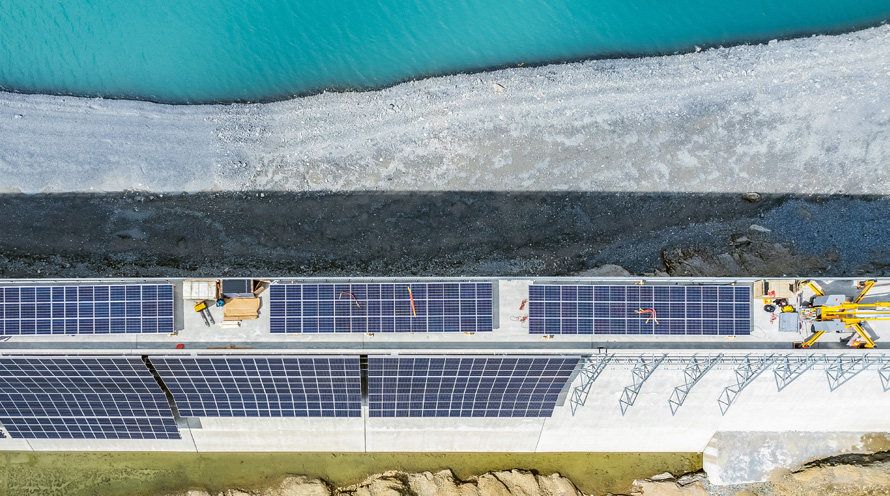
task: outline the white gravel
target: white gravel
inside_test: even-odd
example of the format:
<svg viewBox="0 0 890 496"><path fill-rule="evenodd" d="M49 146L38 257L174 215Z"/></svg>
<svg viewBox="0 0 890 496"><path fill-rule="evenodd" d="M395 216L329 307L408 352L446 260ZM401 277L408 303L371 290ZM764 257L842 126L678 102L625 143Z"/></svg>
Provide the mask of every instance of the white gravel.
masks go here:
<svg viewBox="0 0 890 496"><path fill-rule="evenodd" d="M636 191L890 194L890 25L852 33L717 49L675 56L598 61L432 78L373 92L329 93L270 104L173 106L142 102L0 93L0 191L24 193L141 190L164 192L225 190L348 191L456 190L461 191Z"/></svg>

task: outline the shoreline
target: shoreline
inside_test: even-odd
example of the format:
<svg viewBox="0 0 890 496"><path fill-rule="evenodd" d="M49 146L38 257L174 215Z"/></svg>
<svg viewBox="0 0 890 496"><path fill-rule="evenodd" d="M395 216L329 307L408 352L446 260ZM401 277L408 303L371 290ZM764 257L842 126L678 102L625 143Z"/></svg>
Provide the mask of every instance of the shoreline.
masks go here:
<svg viewBox="0 0 890 496"><path fill-rule="evenodd" d="M814 32L806 30L799 30L787 35L755 38L749 40L694 44L692 46L670 51L638 52L616 50L591 56L573 57L535 62L524 62L489 66L449 73L426 73L378 86L352 87L347 85L312 89L257 100L237 99L223 101L177 102L127 96L91 95L60 92L24 91L0 87L0 93L29 96L42 96L134 102L180 107L242 105L261 105L287 102L329 93L365 93L383 91L403 84L416 83L431 79L478 75L514 69L530 69L617 60L631 60L685 55L715 49L724 49L742 46L760 46L779 42L823 36L837 36L880 27L890 23L889 18L877 21L860 22L848 27Z"/></svg>
<svg viewBox="0 0 890 496"><path fill-rule="evenodd" d="M825 35L670 56L603 60L431 78L368 92L328 93L268 104L177 106L133 101L0 93L0 131L6 138L0 146L0 193L110 192L132 190L161 193L227 191L489 191L736 192L751 190L769 193L796 191L827 194L885 194L890 191L890 172L881 166L890 158L890 43L890 26L885 25L840 35Z"/></svg>

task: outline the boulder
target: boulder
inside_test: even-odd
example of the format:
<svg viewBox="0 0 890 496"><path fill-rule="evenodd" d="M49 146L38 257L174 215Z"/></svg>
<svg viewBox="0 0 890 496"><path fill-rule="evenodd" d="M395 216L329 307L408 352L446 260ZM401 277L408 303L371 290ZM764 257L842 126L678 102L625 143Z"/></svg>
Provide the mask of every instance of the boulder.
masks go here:
<svg viewBox="0 0 890 496"><path fill-rule="evenodd" d="M544 476L521 470L515 470L491 472L463 481L456 479L450 470L444 470L436 473L424 472L411 474L395 471L391 471L370 477L362 483L334 490L334 496L584 496L571 481L558 474ZM326 496L314 493L310 496Z"/></svg>
<svg viewBox="0 0 890 496"><path fill-rule="evenodd" d="M290 476L281 481L277 486L270 487L264 494L264 496L331 496L332 492L331 488L324 481L303 476Z"/></svg>
<svg viewBox="0 0 890 496"><path fill-rule="evenodd" d="M596 267L577 274L580 277L628 277L632 275L631 273L621 266L612 264L608 264Z"/></svg>

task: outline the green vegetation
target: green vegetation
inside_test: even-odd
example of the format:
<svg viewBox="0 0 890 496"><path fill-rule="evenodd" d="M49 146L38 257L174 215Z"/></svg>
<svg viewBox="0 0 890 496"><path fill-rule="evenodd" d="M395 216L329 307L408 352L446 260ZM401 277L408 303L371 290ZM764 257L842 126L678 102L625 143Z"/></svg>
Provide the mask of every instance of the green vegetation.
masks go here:
<svg viewBox="0 0 890 496"><path fill-rule="evenodd" d="M0 496L70 496L93 495L114 496L149 496L193 488L217 491L229 488L259 488L289 474L323 478L336 487L360 482L372 474L394 469L412 472L433 471L449 468L461 479L489 471L514 468L533 470L543 474L558 472L570 478L586 493L622 492L627 490L632 480L668 471L676 474L701 469L701 455L692 453L555 453L535 454L493 453L211 453L205 454L158 452L148 453L110 452L2 452L0 456Z"/></svg>

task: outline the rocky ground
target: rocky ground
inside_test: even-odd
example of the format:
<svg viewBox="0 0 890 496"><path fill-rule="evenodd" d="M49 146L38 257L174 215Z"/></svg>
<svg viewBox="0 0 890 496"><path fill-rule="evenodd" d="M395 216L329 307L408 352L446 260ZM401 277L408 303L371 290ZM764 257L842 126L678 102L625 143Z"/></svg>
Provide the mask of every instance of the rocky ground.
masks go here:
<svg viewBox="0 0 890 496"><path fill-rule="evenodd" d="M457 479L451 471L446 470L436 473L409 473L391 471L369 477L362 483L346 487L332 487L324 481L300 476L292 476L268 487L257 489L233 489L213 494L198 490L178 493L174 496L584 496L570 480L557 473L546 475L520 470L490 472L464 481ZM777 472L768 482L735 486L712 486L703 472L677 476L667 473L634 482L628 496L807 496L811 495L832 496L890 495L890 456L886 453L872 455L848 455L814 462L795 472Z"/></svg>
<svg viewBox="0 0 890 496"><path fill-rule="evenodd" d="M740 194L512 193L451 192L303 194L261 192L169 195L128 192L102 195L6 195L0 205L0 277L51 277L244 275L337 276L505 276L621 275L722 276L843 276L890 275L890 198L878 197L771 195L744 198Z"/></svg>

